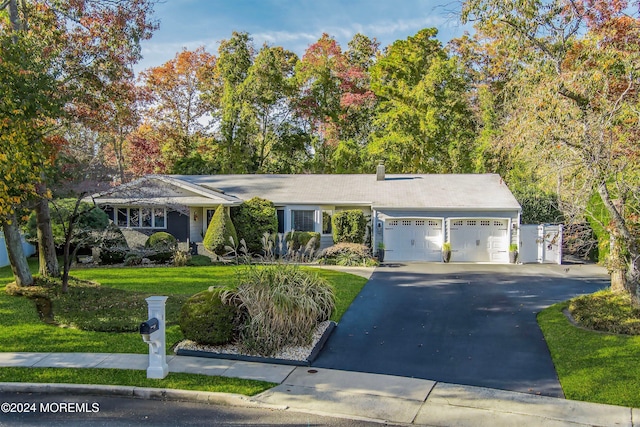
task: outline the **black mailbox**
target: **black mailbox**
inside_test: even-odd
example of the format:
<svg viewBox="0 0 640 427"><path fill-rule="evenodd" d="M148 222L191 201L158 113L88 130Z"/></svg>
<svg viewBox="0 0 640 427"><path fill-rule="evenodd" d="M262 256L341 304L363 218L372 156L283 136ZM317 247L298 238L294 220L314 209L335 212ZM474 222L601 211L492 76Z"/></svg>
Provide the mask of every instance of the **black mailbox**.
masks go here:
<svg viewBox="0 0 640 427"><path fill-rule="evenodd" d="M159 328L159 324L158 319L154 318L152 318L140 324L140 326L139 331L140 329L140 334L145 335L149 335L158 330Z"/></svg>

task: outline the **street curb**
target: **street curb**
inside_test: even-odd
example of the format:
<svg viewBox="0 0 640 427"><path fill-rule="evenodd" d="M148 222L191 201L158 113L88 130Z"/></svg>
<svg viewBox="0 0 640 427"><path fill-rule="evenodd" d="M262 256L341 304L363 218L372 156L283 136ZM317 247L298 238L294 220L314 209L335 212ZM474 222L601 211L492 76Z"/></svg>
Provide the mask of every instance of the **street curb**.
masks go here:
<svg viewBox="0 0 640 427"><path fill-rule="evenodd" d="M150 400L166 400L216 404L226 406L250 407L277 410L285 410L290 408L285 405L276 405L263 403L241 394L158 388L150 388L131 386L101 385L47 383L26 383L0 382L0 392L37 393L67 393L79 395L96 395L130 397Z"/></svg>

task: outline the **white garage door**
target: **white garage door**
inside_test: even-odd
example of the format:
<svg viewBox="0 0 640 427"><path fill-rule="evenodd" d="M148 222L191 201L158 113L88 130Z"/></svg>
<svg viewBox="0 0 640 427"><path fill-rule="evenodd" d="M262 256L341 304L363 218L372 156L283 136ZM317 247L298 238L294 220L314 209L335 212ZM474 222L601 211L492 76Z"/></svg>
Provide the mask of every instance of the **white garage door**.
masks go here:
<svg viewBox="0 0 640 427"><path fill-rule="evenodd" d="M385 260L392 261L442 261L441 248L443 237L442 220L438 219L425 219L403 218L401 219L387 219L385 222L384 234L385 254Z"/></svg>
<svg viewBox="0 0 640 427"><path fill-rule="evenodd" d="M450 225L450 239L452 250L452 254L451 261L476 262L485 262L508 263L509 259L508 250L509 245L508 220L502 219L489 219L479 218L477 219L465 219L451 220Z"/></svg>

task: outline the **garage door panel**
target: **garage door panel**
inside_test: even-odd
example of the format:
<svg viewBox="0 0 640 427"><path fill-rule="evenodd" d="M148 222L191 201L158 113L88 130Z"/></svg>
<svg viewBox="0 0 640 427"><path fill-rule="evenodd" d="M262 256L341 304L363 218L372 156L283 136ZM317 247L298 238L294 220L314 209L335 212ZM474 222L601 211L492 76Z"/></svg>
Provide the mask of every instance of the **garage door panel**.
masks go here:
<svg viewBox="0 0 640 427"><path fill-rule="evenodd" d="M452 261L477 262L508 262L508 244L509 240L508 229L508 220L502 219L465 219L463 220L452 220L450 224L450 240L452 248Z"/></svg>
<svg viewBox="0 0 640 427"><path fill-rule="evenodd" d="M385 221L384 235L385 249L385 259L392 261L438 261L441 259L442 231L442 220L416 219L403 218L403 219L389 219Z"/></svg>

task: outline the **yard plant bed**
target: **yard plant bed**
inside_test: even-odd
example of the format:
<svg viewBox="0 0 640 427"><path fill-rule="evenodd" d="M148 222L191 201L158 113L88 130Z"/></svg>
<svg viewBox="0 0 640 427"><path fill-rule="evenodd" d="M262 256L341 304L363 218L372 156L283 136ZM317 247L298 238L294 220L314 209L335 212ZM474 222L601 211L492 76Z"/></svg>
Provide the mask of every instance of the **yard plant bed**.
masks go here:
<svg viewBox="0 0 640 427"><path fill-rule="evenodd" d="M562 388L567 399L586 401L640 408L640 363L640 336L589 330L579 325L573 325L562 312L569 309L570 301L551 306L538 314L538 321L550 351ZM600 293L582 297L578 304L582 307L579 321L594 322L594 318L607 318L613 332L619 332L618 324L635 324L622 314L629 312L618 304L611 305L611 298Z"/></svg>
<svg viewBox="0 0 640 427"><path fill-rule="evenodd" d="M312 362L316 359L330 335L336 326L336 322L331 321L321 323L317 328L311 343L307 346L290 346L286 347L271 357L265 357L257 355L243 354L237 345L210 346L202 345L187 340L183 341L176 346L176 354L179 355L212 358L217 358L257 362L272 363L299 366L310 366Z"/></svg>

